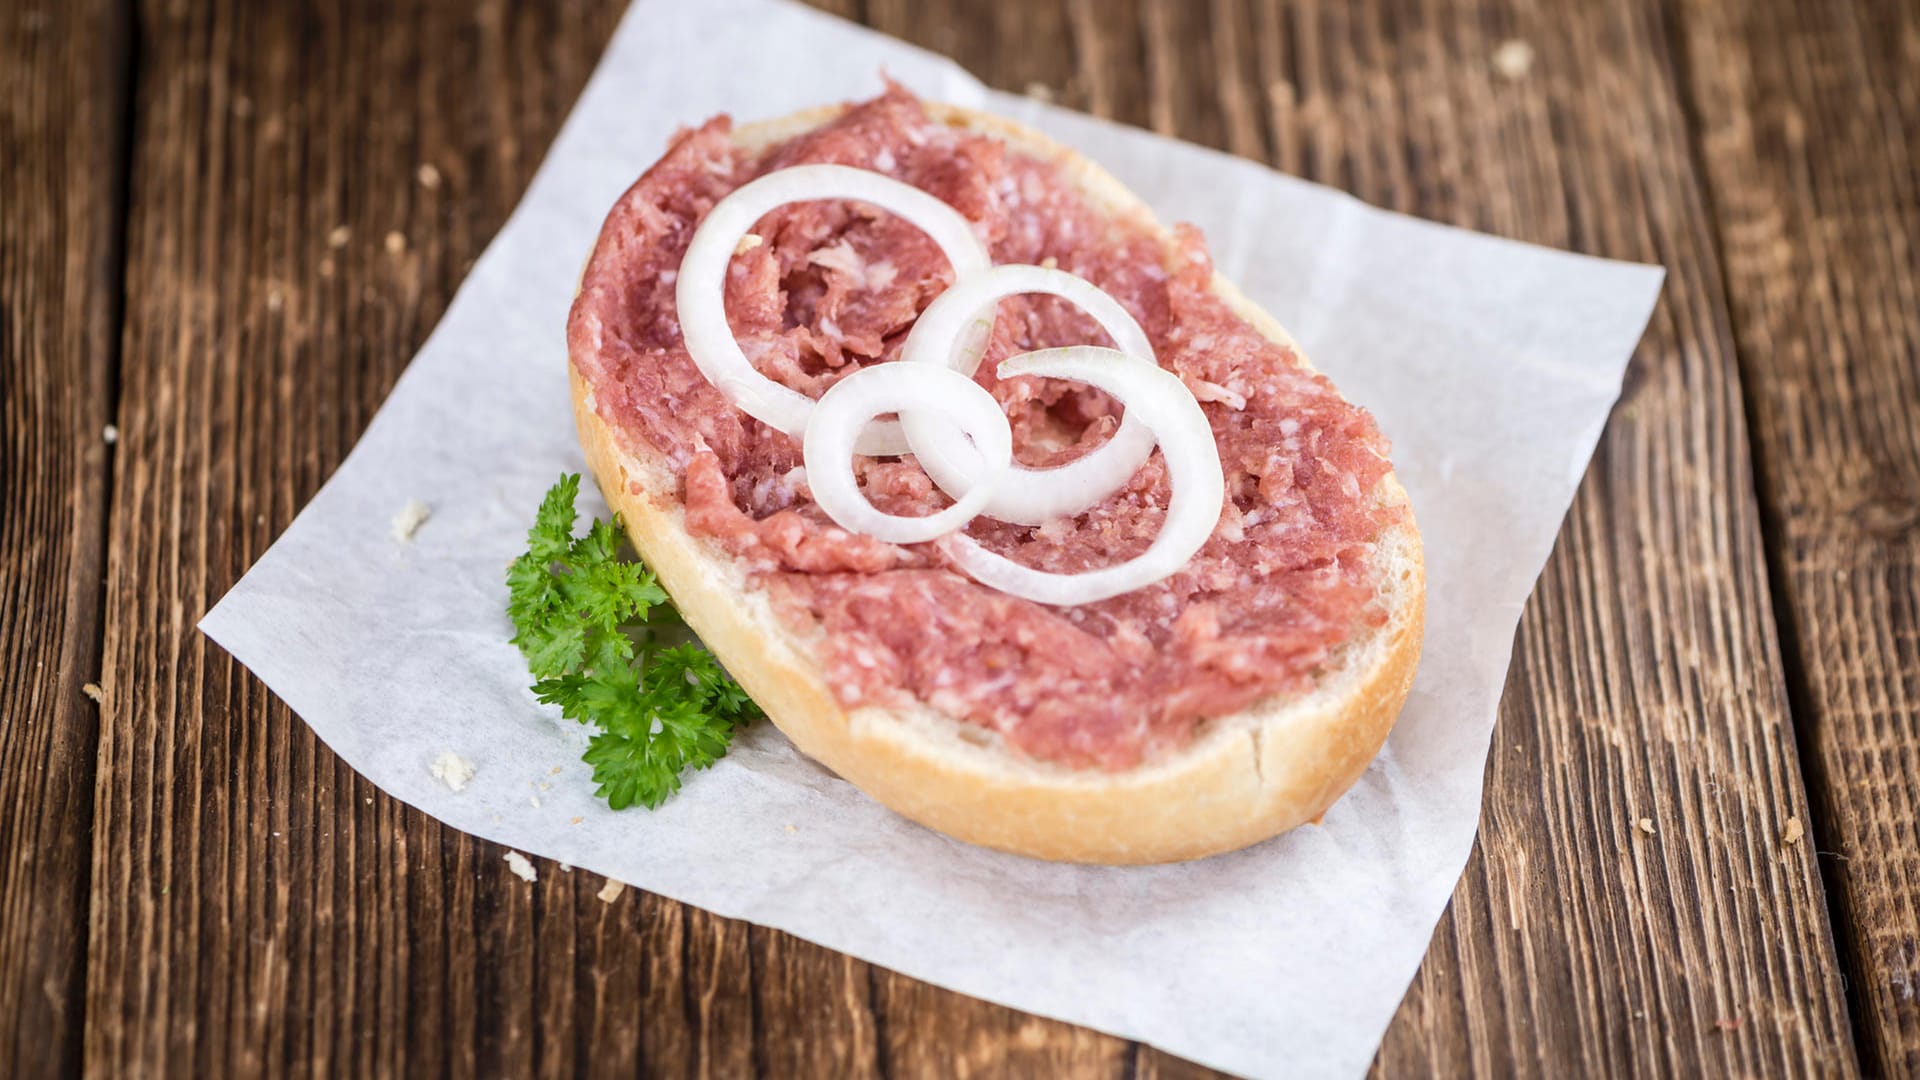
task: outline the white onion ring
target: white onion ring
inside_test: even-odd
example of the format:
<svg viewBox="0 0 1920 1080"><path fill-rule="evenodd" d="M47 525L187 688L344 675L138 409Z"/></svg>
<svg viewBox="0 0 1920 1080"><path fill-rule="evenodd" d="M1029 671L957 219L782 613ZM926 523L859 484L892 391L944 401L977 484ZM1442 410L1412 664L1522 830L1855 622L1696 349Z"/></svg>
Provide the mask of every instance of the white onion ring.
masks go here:
<svg viewBox="0 0 1920 1080"><path fill-rule="evenodd" d="M819 164L780 168L744 185L716 203L696 231L681 264L676 283L676 305L684 344L698 369L729 401L752 417L795 438L803 437L813 400L759 373L741 350L725 317L725 279L737 244L764 214L790 202L829 199L863 201L899 216L921 229L939 246L951 264L957 282L991 267L989 253L964 216L932 195L878 173L845 166ZM907 445L895 422L873 424L854 447L861 454L888 455L906 453Z"/></svg>
<svg viewBox="0 0 1920 1080"><path fill-rule="evenodd" d="M1160 368L1126 362L1126 356L1098 346L1079 346L1030 352L1001 363L999 376L1038 375L1086 382L1115 396L1156 437L1166 462L1172 492L1164 525L1146 552L1125 563L1072 575L1036 571L989 551L962 534L945 540L946 550L964 572L983 585L1044 604L1068 606L1094 602L1141 588L1179 571L1205 543L1218 523L1224 500L1224 479L1211 427L1199 405L1177 376Z"/></svg>
<svg viewBox="0 0 1920 1080"><path fill-rule="evenodd" d="M1045 293L1064 298L1092 316L1113 339L1119 350L1101 350L1115 362L1128 362L1159 371L1150 339L1118 300L1091 283L1065 271L1025 265L1004 265L960 278L925 309L909 333L900 360L947 365L969 376L978 368L983 352L972 341L982 328L990 331L997 301L1015 294ZM1015 476L1001 486L983 512L1004 521L1033 525L1084 511L1123 486L1152 453L1154 434L1128 409L1113 436L1088 454L1064 466L1037 470L1014 465ZM910 448L933 481L956 500L968 492L984 466L958 428L934 412L902 414L900 421Z"/></svg>
<svg viewBox="0 0 1920 1080"><path fill-rule="evenodd" d="M995 398L966 375L945 367L928 368L893 363L860 369L837 382L813 406L803 438L803 458L813 499L836 525L891 543L924 543L962 528L987 506L1012 460L1011 430ZM861 492L851 466L858 434L873 417L894 410L904 416L919 412L936 412L952 419L971 441L970 448L976 462L983 460L987 467L974 488L948 508L926 516L894 516L875 509Z"/></svg>

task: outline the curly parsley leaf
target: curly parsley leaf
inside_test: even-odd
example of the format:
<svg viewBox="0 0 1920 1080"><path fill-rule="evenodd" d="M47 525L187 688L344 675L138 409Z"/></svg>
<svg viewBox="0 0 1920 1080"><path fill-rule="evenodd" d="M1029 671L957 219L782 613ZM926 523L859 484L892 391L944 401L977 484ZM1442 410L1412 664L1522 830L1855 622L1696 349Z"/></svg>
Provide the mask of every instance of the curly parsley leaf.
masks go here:
<svg viewBox="0 0 1920 1080"><path fill-rule="evenodd" d="M527 659L538 700L559 706L565 717L597 728L582 759L593 766L599 794L616 810L638 803L655 809L679 788L684 771L708 767L725 754L735 730L762 715L759 709L710 653L694 644L663 646L658 640L679 622L666 594L643 563L620 561L618 522L594 521L584 536L574 537L579 476L568 474L547 493L528 536L528 549L508 570L508 612L516 631L513 641Z"/></svg>

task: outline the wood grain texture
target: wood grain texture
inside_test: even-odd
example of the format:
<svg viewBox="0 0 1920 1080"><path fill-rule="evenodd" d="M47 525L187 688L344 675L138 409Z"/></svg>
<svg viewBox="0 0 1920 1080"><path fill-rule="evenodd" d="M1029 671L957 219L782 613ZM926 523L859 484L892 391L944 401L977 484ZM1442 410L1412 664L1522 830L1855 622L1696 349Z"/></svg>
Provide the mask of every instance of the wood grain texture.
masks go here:
<svg viewBox="0 0 1920 1080"><path fill-rule="evenodd" d="M592 898L600 883L544 863L537 887L511 877L499 849L444 828L380 795L331 755L297 719L192 626L337 466L522 190L609 35L618 4L144 4L128 234L122 434L114 481L105 633L106 707L100 735L87 992L86 1068L95 1075L391 1074L569 1072L585 1050L629 1045L656 1022L675 1028L720 976L694 964L652 984L639 944L650 913L631 898L609 907ZM687 953L714 949L713 928L676 924Z"/></svg>
<svg viewBox="0 0 1920 1080"><path fill-rule="evenodd" d="M84 1062L93 1073L884 1075L1191 1075L1202 1071L1149 1049L945 992L798 941L633 891L603 904L599 880L542 861L533 885L508 874L499 848L447 829L373 791L191 624L250 564L344 456L524 186L609 35L620 2L147 3L141 8L118 454L112 470L104 625L106 684L93 821ZM1380 1072L1845 1072L1854 1062L1811 844L1778 843L1786 818L1807 821L1768 596L1725 290L1690 148L1667 17L1652 1L1547 12L1524 0L1409 4L1247 0L971 4L953 0L843 0L828 6L955 57L991 83L1265 159L1401 210L1532 240L1669 265L1670 290L1522 630L1492 762L1482 842L1378 1060ZM1490 58L1508 37L1530 41L1537 58L1523 78L1495 75Z"/></svg>
<svg viewBox="0 0 1920 1080"><path fill-rule="evenodd" d="M41 1076L72 1072L79 1062L97 706L82 689L97 680L109 447L104 434L113 413L112 374L118 327L127 55L127 12L112 0L13 4L0 11L0 1076Z"/></svg>
<svg viewBox="0 0 1920 1080"><path fill-rule="evenodd" d="M1068 77L1065 103L1268 160L1397 210L1557 246L1668 265L1670 286L1556 553L1523 622L1490 768L1481 843L1377 1062L1383 1075L1469 1069L1490 1074L1650 1071L1756 1075L1847 1070L1854 1063L1838 972L1810 847L1778 842L1788 817L1807 817L1778 659L1724 295L1660 8L1653 4L1560 6L1548 13L1520 3L1142 3L1069 6L1069 38L1053 42L991 23L966 36L956 58L1009 90L1026 84L998 73L1026 50L1100 59L1134 78ZM868 5L880 28L935 46L947 4ZM1495 71L1494 55L1507 40L1527 41L1534 63L1517 78ZM1146 86L1144 101L1101 90L1123 80ZM1180 1070L1161 1054L1144 1052L1142 1071Z"/></svg>
<svg viewBox="0 0 1920 1080"><path fill-rule="evenodd" d="M1866 1065L1880 1075L1920 1075L1920 695L1920 7L1899 1L1863 5L1688 1L1681 9L1688 87L1725 265L1734 326L1753 419L1761 491L1780 599L1786 612L1788 657L1817 816L1805 844L1822 848L1825 874L1835 887Z"/></svg>

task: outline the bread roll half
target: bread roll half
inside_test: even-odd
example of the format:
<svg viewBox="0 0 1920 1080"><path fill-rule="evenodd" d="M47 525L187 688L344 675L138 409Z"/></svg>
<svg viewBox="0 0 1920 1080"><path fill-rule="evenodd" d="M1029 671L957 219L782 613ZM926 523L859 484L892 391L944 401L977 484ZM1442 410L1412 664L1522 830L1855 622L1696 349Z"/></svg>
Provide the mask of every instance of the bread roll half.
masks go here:
<svg viewBox="0 0 1920 1080"><path fill-rule="evenodd" d="M992 734L926 707L845 709L838 703L815 656L819 632L797 632L781 620L741 564L711 541L689 534L679 501L680 477L665 461L632 454L596 410L592 387L576 363L571 367L575 416L591 470L642 555L695 631L797 747L891 809L917 822L965 841L1043 859L1106 864L1158 863L1196 858L1241 848L1318 818L1353 784L1382 746L1409 691L1420 652L1424 609L1424 573L1420 538L1409 511L1383 535L1375 550L1374 579L1386 621L1357 634L1334 656L1311 691L1271 696L1235 714L1206 721L1186 748L1122 772L1066 767L1015 755ZM1049 162L1097 209L1151 231L1172 251L1175 238L1132 193L1089 160L1029 129L983 113L927 102L926 111L939 122L1002 140L1012 152ZM832 120L841 110L834 106L739 128L731 136L743 150L756 152ZM1301 352L1276 322L1216 274L1211 287L1240 317L1275 342ZM1379 503L1405 506L1406 494L1390 474L1372 492Z"/></svg>

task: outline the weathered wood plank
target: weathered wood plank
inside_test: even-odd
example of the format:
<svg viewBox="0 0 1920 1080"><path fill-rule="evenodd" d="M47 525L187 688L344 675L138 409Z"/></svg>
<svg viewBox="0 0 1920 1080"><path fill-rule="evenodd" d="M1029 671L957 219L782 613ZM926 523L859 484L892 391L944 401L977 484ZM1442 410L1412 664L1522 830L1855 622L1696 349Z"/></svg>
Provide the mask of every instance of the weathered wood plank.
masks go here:
<svg viewBox="0 0 1920 1080"><path fill-rule="evenodd" d="M97 707L84 690L98 679L108 469L120 306L121 198L125 162L128 11L115 0L10 4L0 16L0 1076L47 1076L73 1072L79 1065Z"/></svg>
<svg viewBox="0 0 1920 1080"><path fill-rule="evenodd" d="M338 463L515 199L598 53L618 5L242 5L177 9L154 0L146 11L128 277L125 446L114 488L107 631L108 711L101 738L86 1063L98 1070L496 1072L953 1072L1181 1073L1172 1058L936 990L793 941L634 893L602 905L596 880L544 863L533 886L507 876L499 849L444 829L372 792L191 625ZM1705 1067L1737 1072L1830 1067L1849 1061L1830 950L1806 853L1773 848L1775 817L1801 809L1764 589L1726 319L1656 16L1586 12L1564 20L1525 10L1258 3L979 5L868 0L864 12L884 29L952 53L990 81L1254 154L1426 216L1673 266L1675 286L1523 632L1513 686L1494 759L1485 842L1381 1058L1383 1065L1477 1064L1483 1071ZM1496 82L1476 61L1514 32L1533 39L1540 57L1530 81ZM1659 822L1651 838L1628 827L1642 814Z"/></svg>
<svg viewBox="0 0 1920 1080"><path fill-rule="evenodd" d="M330 754L283 706L193 629L193 621L247 567L342 458L520 193L591 68L622 5L611 2L556 4L145 4L129 220L123 433L114 490L97 828L94 833L86 1066L98 1075L308 1073L429 1075L567 1072L604 1047L638 1053L641 909L594 900L600 883L544 863L537 887L511 877L497 848L453 832L380 796ZM706 975L672 970L673 997L698 997Z"/></svg>
<svg viewBox="0 0 1920 1080"><path fill-rule="evenodd" d="M1678 18L1699 148L1716 221L1754 434L1768 538L1788 627L1788 669L1814 793L1815 817L1801 846L1821 848L1826 879L1834 888L1866 1066L1883 1076L1920 1074L1920 729L1920 167L1920 8L1902 1L1862 4L1728 3L1688 0Z"/></svg>
<svg viewBox="0 0 1920 1080"><path fill-rule="evenodd" d="M1252 155L1397 209L1543 243L1670 266L1670 286L1614 421L1524 623L1492 760L1481 844L1378 1060L1385 1074L1469 1067L1484 1073L1652 1070L1769 1073L1836 1070L1852 1063L1837 968L1810 851L1777 842L1788 817L1807 817L1775 642L1723 293L1659 9L1653 4L1534 7L1496 3L1214 3L1204 7L1143 0L1138 6L1069 4L1069 40L1002 33L964 37L957 58L1006 89L1026 85L1000 75L1006 54L1037 50L1114 65L1111 74L1067 81L1064 103ZM937 47L946 5L869 6L881 27ZM1140 1068L1160 1072L1173 1063L1147 1051ZM1144 97L1121 98L1112 86L1144 87Z"/></svg>

